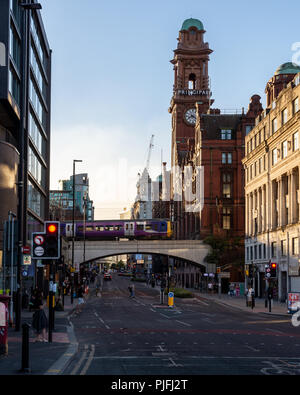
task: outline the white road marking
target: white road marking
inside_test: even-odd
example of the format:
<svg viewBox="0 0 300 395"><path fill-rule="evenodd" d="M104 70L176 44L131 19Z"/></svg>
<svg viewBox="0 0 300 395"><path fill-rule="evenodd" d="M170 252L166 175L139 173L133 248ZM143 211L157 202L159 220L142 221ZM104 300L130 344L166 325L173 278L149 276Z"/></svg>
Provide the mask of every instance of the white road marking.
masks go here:
<svg viewBox="0 0 300 395"><path fill-rule="evenodd" d="M247 345L244 346L246 347L253 351L257 352L261 351L259 350L254 348L254 347Z"/></svg>
<svg viewBox="0 0 300 395"><path fill-rule="evenodd" d="M90 366L94 356L95 351L95 347L92 343L91 347L91 351L87 361L80 374L81 375L85 375L89 367Z"/></svg>
<svg viewBox="0 0 300 395"><path fill-rule="evenodd" d="M88 346L86 343L84 346L84 351L79 361L75 366L71 373L71 375L76 375L76 374L80 367L84 359L86 358Z"/></svg>
<svg viewBox="0 0 300 395"><path fill-rule="evenodd" d="M176 321L182 324L187 326L191 326L192 325L187 323L177 320Z"/></svg>

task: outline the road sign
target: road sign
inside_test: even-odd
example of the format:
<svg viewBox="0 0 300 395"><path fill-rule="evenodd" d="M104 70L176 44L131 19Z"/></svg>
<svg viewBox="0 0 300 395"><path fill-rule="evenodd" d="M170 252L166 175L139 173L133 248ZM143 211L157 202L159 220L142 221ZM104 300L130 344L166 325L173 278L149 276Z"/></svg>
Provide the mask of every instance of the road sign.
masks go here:
<svg viewBox="0 0 300 395"><path fill-rule="evenodd" d="M42 245L44 243L44 239L45 240L43 235L38 235L34 237L34 243L37 245Z"/></svg>
<svg viewBox="0 0 300 395"><path fill-rule="evenodd" d="M27 246L23 246L22 249L22 253L28 255L30 254L30 246L26 245Z"/></svg>
<svg viewBox="0 0 300 395"><path fill-rule="evenodd" d="M221 272L217 275L221 278L230 278L230 272Z"/></svg>
<svg viewBox="0 0 300 395"><path fill-rule="evenodd" d="M174 305L174 294L173 292L169 292L168 295L168 305L169 307L173 307Z"/></svg>
<svg viewBox="0 0 300 395"><path fill-rule="evenodd" d="M45 251L43 247L36 247L34 250L34 254L39 257L42 257L44 255Z"/></svg>
<svg viewBox="0 0 300 395"><path fill-rule="evenodd" d="M23 265L31 265L31 255L23 255Z"/></svg>

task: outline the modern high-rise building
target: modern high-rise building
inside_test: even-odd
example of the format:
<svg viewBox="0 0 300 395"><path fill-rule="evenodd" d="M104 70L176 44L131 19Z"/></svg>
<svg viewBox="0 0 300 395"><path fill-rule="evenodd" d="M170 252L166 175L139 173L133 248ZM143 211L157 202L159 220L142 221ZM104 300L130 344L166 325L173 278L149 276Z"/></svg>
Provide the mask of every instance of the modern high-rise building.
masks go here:
<svg viewBox="0 0 300 395"><path fill-rule="evenodd" d="M72 220L73 216L73 176L71 176L69 180L60 180L60 189L50 191L50 217L54 220L64 221L68 220ZM75 210L74 219L79 220L94 221L94 211L93 202L89 196L89 181L88 174L75 174Z"/></svg>
<svg viewBox="0 0 300 395"><path fill-rule="evenodd" d="M0 68L0 214L0 248L2 250L3 224L8 218L9 209L17 216L18 240L23 245L30 244L32 232L43 230L43 222L48 219L49 193L50 135L51 93L51 52L44 27L39 5L35 0L29 0L22 3L17 0L0 0L0 39L2 51L4 55L3 64Z"/></svg>

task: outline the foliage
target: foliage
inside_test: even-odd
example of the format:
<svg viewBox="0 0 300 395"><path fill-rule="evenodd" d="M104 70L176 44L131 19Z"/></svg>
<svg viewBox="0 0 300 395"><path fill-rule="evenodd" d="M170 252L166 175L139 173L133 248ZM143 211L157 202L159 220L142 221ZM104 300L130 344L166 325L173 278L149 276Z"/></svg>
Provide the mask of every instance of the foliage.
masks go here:
<svg viewBox="0 0 300 395"><path fill-rule="evenodd" d="M176 297L183 298L193 298L194 296L192 292L183 288L172 288L172 286L169 290L170 292L174 292L174 296ZM165 294L167 294L167 290L165 290Z"/></svg>
<svg viewBox="0 0 300 395"><path fill-rule="evenodd" d="M240 237L236 237L232 239L227 238L223 238L211 235L205 238L203 242L211 246L211 251L205 258L205 262L216 264L220 266L228 264L239 265L243 264L244 260L244 250L243 239Z"/></svg>

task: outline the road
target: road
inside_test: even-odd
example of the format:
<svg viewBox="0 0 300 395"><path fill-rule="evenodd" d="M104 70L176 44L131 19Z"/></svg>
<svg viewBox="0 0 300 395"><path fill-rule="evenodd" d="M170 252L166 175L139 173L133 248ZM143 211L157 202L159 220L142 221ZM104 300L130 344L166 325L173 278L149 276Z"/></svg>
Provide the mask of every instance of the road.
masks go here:
<svg viewBox="0 0 300 395"><path fill-rule="evenodd" d="M128 289L129 279L114 274L112 281L104 282L102 297L91 297L80 314L71 318L79 345L78 352L63 374L68 375L214 375L237 375L300 374L300 328L292 327L290 317L274 317L247 312L203 298L199 299L177 301L174 308L160 305L159 292L143 283L136 283L136 298L130 299Z"/></svg>

